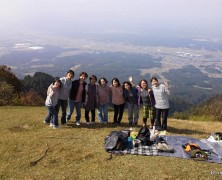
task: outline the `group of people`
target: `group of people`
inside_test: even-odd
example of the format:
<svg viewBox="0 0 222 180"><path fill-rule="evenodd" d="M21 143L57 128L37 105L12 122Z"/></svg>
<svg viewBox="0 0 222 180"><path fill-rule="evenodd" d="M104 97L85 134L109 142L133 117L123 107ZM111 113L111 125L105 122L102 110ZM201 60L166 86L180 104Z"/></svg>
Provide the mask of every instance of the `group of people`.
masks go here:
<svg viewBox="0 0 222 180"><path fill-rule="evenodd" d="M80 126L81 120L81 108L85 108L85 116L86 124L89 125L95 123L96 109L98 110L98 119L100 123L108 124L108 109L110 98L114 109L113 123L117 125L121 123L125 105L127 105L128 115L128 122L130 126L138 124L140 107L142 107L143 113L143 125L147 126L147 119L150 119L150 129L155 126L155 130L165 134L167 129L167 120L169 109L169 104L168 95L170 95L169 86L166 80L163 84L159 84L158 79L155 77L150 78L151 86L148 86L148 82L144 79L140 80L139 84L135 85L131 77L126 81L121 84L118 78L113 78L109 87L108 82L105 77L100 78L97 85L97 78L94 74L89 77L89 83L85 83L89 75L85 72L81 72L78 79L73 80L75 74L73 70L69 70L66 75L66 76L55 80L48 88L45 104L48 109L48 114L43 122L48 124L55 129L58 128L58 115L60 107L62 111L61 120L61 126L66 126L66 124L71 118L75 107L76 113L76 125ZM90 119L89 113L91 113L91 117Z"/></svg>

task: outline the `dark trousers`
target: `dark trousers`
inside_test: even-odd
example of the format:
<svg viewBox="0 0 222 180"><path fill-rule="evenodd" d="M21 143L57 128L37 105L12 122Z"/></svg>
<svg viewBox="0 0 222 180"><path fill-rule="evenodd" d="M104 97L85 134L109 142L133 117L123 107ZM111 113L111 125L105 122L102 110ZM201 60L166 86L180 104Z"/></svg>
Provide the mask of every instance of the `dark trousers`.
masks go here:
<svg viewBox="0 0 222 180"><path fill-rule="evenodd" d="M156 108L156 114L155 129L158 130L167 130L167 120L169 109L170 108L166 109L160 109ZM162 117L162 124L161 121L161 115Z"/></svg>
<svg viewBox="0 0 222 180"><path fill-rule="evenodd" d="M123 114L125 105L125 103L120 105L115 105L114 103L114 122L120 123L122 119Z"/></svg>
<svg viewBox="0 0 222 180"><path fill-rule="evenodd" d="M58 115L59 112L60 106L62 110L61 123L62 124L66 124L66 111L68 104L67 100L63 100L59 99L57 105L56 104L55 109Z"/></svg>
<svg viewBox="0 0 222 180"><path fill-rule="evenodd" d="M95 109L93 110L91 110L91 116L92 114L91 121L91 122L95 122ZM85 110L85 116L86 122L89 122L89 113L90 111Z"/></svg>

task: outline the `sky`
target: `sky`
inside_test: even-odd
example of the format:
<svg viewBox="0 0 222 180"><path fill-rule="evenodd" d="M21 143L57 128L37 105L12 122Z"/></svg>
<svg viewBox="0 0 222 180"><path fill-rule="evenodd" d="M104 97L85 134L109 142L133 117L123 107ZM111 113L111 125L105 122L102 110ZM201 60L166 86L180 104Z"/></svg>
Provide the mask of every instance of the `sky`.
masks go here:
<svg viewBox="0 0 222 180"><path fill-rule="evenodd" d="M132 33L143 33L154 32L163 33L167 31L172 32L178 32L190 34L194 33L202 35L203 34L211 36L222 36L222 9L222 0L0 0L0 30L21 31L26 31L53 32L66 34L79 32L86 33L113 33L117 32Z"/></svg>

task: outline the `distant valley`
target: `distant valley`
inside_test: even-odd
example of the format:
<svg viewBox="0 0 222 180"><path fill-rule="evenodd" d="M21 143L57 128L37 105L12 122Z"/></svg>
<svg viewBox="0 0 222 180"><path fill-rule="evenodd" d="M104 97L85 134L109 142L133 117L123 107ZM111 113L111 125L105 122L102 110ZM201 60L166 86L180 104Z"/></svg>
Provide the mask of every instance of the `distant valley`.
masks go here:
<svg viewBox="0 0 222 180"><path fill-rule="evenodd" d="M78 74L82 71L86 71L89 75L94 74L99 78L103 76L107 78L110 82L113 77L118 77L122 82L128 79L132 75L136 84L143 78L148 79L154 75L160 78L160 83L164 80L168 80L171 86L173 96L183 98L192 103L198 103L210 96L221 93L222 85L222 41L217 39L211 39L195 38L188 40L181 39L168 44L170 45L151 43L138 43L111 41L92 39L85 39L57 37L47 37L35 36L33 37L16 37L9 39L2 39L0 46L0 64L10 66L15 74L22 80L26 75L32 75L36 72L45 72L51 75L60 77L64 76L66 71L70 69L75 70L76 74L75 78L78 78Z"/></svg>

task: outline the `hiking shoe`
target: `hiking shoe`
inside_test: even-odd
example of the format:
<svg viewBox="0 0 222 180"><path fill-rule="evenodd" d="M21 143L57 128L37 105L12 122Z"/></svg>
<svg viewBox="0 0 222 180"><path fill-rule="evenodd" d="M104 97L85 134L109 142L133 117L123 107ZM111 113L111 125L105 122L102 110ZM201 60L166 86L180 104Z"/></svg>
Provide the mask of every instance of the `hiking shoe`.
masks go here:
<svg viewBox="0 0 222 180"><path fill-rule="evenodd" d="M90 122L86 122L87 125L90 125Z"/></svg>
<svg viewBox="0 0 222 180"><path fill-rule="evenodd" d="M79 120L78 122L77 120L76 125L79 126L80 124Z"/></svg>

